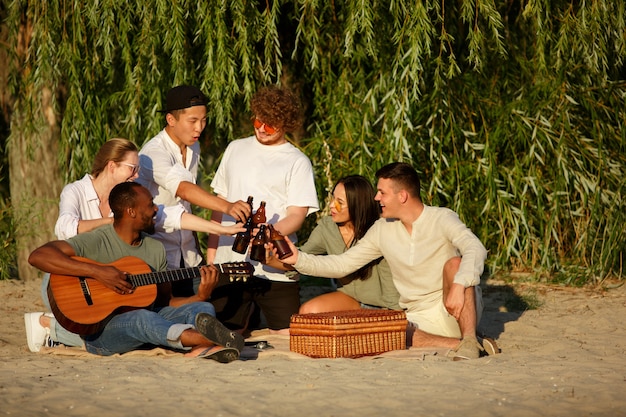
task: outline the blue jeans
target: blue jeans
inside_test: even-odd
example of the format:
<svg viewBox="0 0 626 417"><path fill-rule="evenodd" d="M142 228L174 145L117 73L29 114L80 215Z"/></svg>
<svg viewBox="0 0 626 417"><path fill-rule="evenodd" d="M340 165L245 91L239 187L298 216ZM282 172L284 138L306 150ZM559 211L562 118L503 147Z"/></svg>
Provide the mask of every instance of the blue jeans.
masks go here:
<svg viewBox="0 0 626 417"><path fill-rule="evenodd" d="M215 310L212 304L207 302L195 302L176 307L164 307L153 310L142 309L134 310L114 316L105 326L101 333L84 337L86 350L91 353L105 356L132 351L146 345L151 345L180 350L185 350L180 341L180 336L185 329L194 328L196 315L200 313L207 313L215 317Z"/></svg>

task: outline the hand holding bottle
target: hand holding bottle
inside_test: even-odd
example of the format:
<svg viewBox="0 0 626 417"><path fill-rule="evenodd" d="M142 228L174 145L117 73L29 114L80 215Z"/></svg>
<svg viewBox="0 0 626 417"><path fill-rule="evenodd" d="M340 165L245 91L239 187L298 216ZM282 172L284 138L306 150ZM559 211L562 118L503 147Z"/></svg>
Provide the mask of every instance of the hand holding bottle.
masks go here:
<svg viewBox="0 0 626 417"><path fill-rule="evenodd" d="M272 224L268 224L270 234L269 239L274 246L276 252L275 252L279 260L281 260L289 256L293 253L288 244L286 243L285 238L279 231L274 228Z"/></svg>
<svg viewBox="0 0 626 417"><path fill-rule="evenodd" d="M238 222L244 222L251 214L251 210L250 205L246 202L240 200L233 203L228 203L226 213L234 218Z"/></svg>
<svg viewBox="0 0 626 417"><path fill-rule="evenodd" d="M263 264L268 266L279 270L288 271L293 270L292 265L287 265L280 261L275 254L275 250L273 245L269 242L265 244L266 253L265 251L265 261Z"/></svg>
<svg viewBox="0 0 626 417"><path fill-rule="evenodd" d="M280 263L281 262L290 266L295 265L298 259L299 251L296 247L290 240L288 236L283 236L285 241L292 253L284 258L280 259ZM266 246L273 252L276 253L276 247L272 242L268 242Z"/></svg>
<svg viewBox="0 0 626 417"><path fill-rule="evenodd" d="M247 250L252 236L252 217L248 217L244 226L243 225L243 230L239 231L236 236L232 246L232 250L238 253L244 254Z"/></svg>
<svg viewBox="0 0 626 417"><path fill-rule="evenodd" d="M252 236L253 228L252 219L252 215L249 215L244 225L243 226L242 230L237 230L236 233L235 239L232 246L232 250L238 253L242 254L246 253ZM253 196L249 196L247 199L247 203L250 208L250 214L252 214L251 209L252 211Z"/></svg>

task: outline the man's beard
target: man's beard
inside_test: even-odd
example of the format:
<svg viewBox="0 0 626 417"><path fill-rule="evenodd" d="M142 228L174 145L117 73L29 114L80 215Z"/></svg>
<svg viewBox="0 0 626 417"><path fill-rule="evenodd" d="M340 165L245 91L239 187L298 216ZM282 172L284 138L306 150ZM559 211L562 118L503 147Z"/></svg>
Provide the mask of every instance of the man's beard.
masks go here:
<svg viewBox="0 0 626 417"><path fill-rule="evenodd" d="M152 217L146 219L146 224L144 228L142 230L143 233L151 235L155 233L155 223Z"/></svg>

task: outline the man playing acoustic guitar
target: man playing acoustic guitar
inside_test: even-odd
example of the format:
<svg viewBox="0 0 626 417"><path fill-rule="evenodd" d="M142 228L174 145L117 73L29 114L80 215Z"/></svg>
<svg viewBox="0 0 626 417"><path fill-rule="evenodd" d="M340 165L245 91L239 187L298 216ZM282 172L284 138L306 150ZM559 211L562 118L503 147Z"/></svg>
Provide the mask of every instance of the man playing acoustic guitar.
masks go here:
<svg viewBox="0 0 626 417"><path fill-rule="evenodd" d="M153 285L133 284L132 277L141 280L150 275L175 273L177 271L166 271L167 263L164 247L159 241L145 235L154 232L154 218L157 208L149 191L138 183L124 182L114 187L109 196L109 203L114 216L114 223L63 241L52 241L31 252L29 263L43 271L51 273L51 282L48 290L55 316L83 338L87 352L104 356L132 351L147 345L158 346L173 350L186 351L188 356L204 357L227 363L237 359L244 344L242 336L229 330L216 319L213 305L206 301L217 284L218 270L214 265L198 267L201 283L197 294L186 298L172 296L170 278L166 278Z"/></svg>

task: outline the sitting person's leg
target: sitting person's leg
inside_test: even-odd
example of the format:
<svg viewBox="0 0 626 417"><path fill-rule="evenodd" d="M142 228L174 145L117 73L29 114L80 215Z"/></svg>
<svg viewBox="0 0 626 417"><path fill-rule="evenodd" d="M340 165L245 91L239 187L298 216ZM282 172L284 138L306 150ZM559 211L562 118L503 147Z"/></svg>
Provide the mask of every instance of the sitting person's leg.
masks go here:
<svg viewBox="0 0 626 417"><path fill-rule="evenodd" d="M80 336L67 330L62 327L50 312L51 308L47 292L50 277L50 273L44 273L41 288L41 295L47 313L37 312L27 313L25 315L27 340L30 351L37 352L43 345L52 346L61 343L67 346L83 346L83 342Z"/></svg>
<svg viewBox="0 0 626 417"><path fill-rule="evenodd" d="M303 314L329 312L358 309L362 307L359 302L353 298L341 292L337 291L317 296L301 305L298 313Z"/></svg>
<svg viewBox="0 0 626 417"><path fill-rule="evenodd" d="M216 313L216 317L229 328L242 332L246 331L251 313L254 307L252 294L259 279L255 277L251 277L247 282L236 282L220 285L214 289L208 301L215 306Z"/></svg>
<svg viewBox="0 0 626 417"><path fill-rule="evenodd" d="M271 334L289 334L290 319L292 315L298 313L300 306L299 285L296 283L286 282L268 281L271 285L269 290L254 295L254 299L264 315Z"/></svg>
<svg viewBox="0 0 626 417"><path fill-rule="evenodd" d="M484 308L484 304L481 287L479 285L465 288L464 295L464 307L459 317L458 322L462 337L469 345L476 344L475 340L477 340L479 345L479 350L483 351L490 355L499 353L500 349L495 340L483 335L478 336L477 328L480 322ZM444 268L444 282L449 288L452 283L460 265L461 258L455 257L447 262ZM444 294L446 293L444 288Z"/></svg>
<svg viewBox="0 0 626 417"><path fill-rule="evenodd" d="M37 352L42 346L51 347L55 346L60 343L66 346L74 346L81 347L85 344L78 334L73 333L63 328L54 317L52 313L32 312L25 315L27 339L30 351Z"/></svg>
<svg viewBox="0 0 626 417"><path fill-rule="evenodd" d="M169 321L174 323L193 324L193 329L183 331L180 336L181 342L184 347L193 347L200 341L195 333L200 333L205 339L202 346L206 345L207 340L213 345L217 345L225 347L234 348L241 352L244 346L244 340L242 336L236 332L229 329L215 317L215 308L211 303L205 302L194 302L175 307L165 307L159 310L159 315Z"/></svg>
<svg viewBox="0 0 626 417"><path fill-rule="evenodd" d="M159 346L176 350L188 350L194 347L199 343L203 346L209 346L235 340L238 347L243 348L243 338L227 329L213 317L215 313L212 304L204 302L189 303L179 307L164 307L157 312L144 309L134 310L114 316L105 326L101 333L85 337L85 347L91 353L107 356L118 353L125 353L142 347L146 345ZM198 319L202 319L200 324L208 335L216 339L220 336L222 340L212 340L197 329ZM182 336L185 331L186 335Z"/></svg>
<svg viewBox="0 0 626 417"><path fill-rule="evenodd" d="M410 346L415 347L436 347L454 349L458 346L461 340L461 334L456 320L446 311L442 301L440 300L428 308L417 310L411 309L407 310L407 318L411 325L409 330L410 334Z"/></svg>
<svg viewBox="0 0 626 417"><path fill-rule="evenodd" d="M174 323L195 324L196 316L201 313L205 313L214 317L216 316L215 307L209 302L203 302L199 301L189 303L174 307L170 306L163 307L157 310L156 310L159 315L168 321Z"/></svg>
<svg viewBox="0 0 626 417"><path fill-rule="evenodd" d="M462 339L476 337L477 317L477 309L476 288L472 286L463 289L463 306L457 319ZM453 257L444 264L443 279L443 291L444 305L447 305L447 300L454 282L454 278L459 269L461 261L461 257ZM482 299L481 304L482 307Z"/></svg>
<svg viewBox="0 0 626 417"><path fill-rule="evenodd" d="M463 305L457 319L448 312L444 303L452 287L455 275L459 268L461 257L454 257L447 261L443 270L442 298L433 302L430 306L419 305L418 301L414 308L408 308L407 317L413 325L411 329L411 347L442 347L451 349L463 359L478 358L482 349L476 338L476 292L475 287L463 288ZM462 353L458 350L462 348Z"/></svg>
<svg viewBox="0 0 626 417"><path fill-rule="evenodd" d="M193 324L177 324L175 328L170 331L173 323L160 316L156 312L144 309L139 309L116 315L108 322L100 333L84 337L86 350L91 353L104 356L108 356L118 353L124 353L138 349L148 345L158 346L181 350L184 348L179 339L182 332L193 327Z"/></svg>

